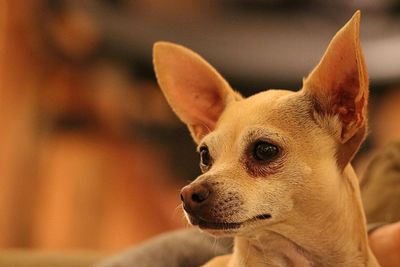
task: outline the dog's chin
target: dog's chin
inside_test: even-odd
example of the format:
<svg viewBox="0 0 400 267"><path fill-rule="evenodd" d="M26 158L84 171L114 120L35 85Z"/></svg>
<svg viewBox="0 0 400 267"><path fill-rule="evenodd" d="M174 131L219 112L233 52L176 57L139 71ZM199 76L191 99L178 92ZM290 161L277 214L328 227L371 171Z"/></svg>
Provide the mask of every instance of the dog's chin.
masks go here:
<svg viewBox="0 0 400 267"><path fill-rule="evenodd" d="M192 225L197 226L202 230L216 236L230 236L234 235L244 228L258 222L270 219L272 215L268 214L264 214L256 216L250 219L239 222L235 222L213 221L207 221L199 217L188 214L186 214L189 221Z"/></svg>

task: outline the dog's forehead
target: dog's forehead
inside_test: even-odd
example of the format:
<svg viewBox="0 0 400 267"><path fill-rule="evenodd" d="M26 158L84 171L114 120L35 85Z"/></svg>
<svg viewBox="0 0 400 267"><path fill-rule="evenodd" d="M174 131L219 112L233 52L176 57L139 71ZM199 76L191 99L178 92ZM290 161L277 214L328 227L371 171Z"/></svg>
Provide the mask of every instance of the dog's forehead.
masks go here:
<svg viewBox="0 0 400 267"><path fill-rule="evenodd" d="M303 102L302 95L297 92L286 90L272 90L272 89L254 95L239 101L233 103L228 106L222 115L219 124L227 126L240 125L239 127L246 125L263 124L267 124L279 126L282 126L282 120L292 121L295 123L304 117L304 110L308 104Z"/></svg>
<svg viewBox="0 0 400 267"><path fill-rule="evenodd" d="M308 132L317 126L311 118L310 111L310 103L304 95L300 92L295 92L287 90L269 90L257 94L236 102L229 104L221 116L216 128L210 135L206 138L207 142L214 143L210 139L223 140L223 143L228 144L236 140L243 139L244 143L252 138L246 138L246 136L253 136L263 132L265 136L279 136L278 140L283 139L289 140L293 138L302 138L303 142L307 141L305 135L309 136Z"/></svg>

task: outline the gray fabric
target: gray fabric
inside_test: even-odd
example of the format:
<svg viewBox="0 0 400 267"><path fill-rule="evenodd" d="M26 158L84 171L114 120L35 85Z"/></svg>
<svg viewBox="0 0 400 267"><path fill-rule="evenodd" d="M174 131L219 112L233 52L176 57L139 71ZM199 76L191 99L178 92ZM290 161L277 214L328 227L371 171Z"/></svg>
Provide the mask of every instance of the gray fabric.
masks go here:
<svg viewBox="0 0 400 267"><path fill-rule="evenodd" d="M395 222L400 220L400 140L397 140L386 147L376 156L368 167L366 174L361 183L361 194L368 223L384 222L389 223Z"/></svg>
<svg viewBox="0 0 400 267"><path fill-rule="evenodd" d="M201 232L197 229L189 229L172 232L162 235L146 242L139 246L134 247L95 265L95 267L197 267L203 264L213 257L225 254L230 253L232 248L232 239L229 238L219 239L214 238L207 234Z"/></svg>

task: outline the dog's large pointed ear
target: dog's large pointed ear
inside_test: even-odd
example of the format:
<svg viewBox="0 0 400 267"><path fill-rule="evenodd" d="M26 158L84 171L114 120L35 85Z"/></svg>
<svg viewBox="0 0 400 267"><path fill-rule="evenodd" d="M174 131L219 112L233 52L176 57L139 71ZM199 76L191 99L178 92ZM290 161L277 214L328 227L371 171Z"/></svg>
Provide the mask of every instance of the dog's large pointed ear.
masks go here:
<svg viewBox="0 0 400 267"><path fill-rule="evenodd" d="M314 110L320 121L334 128L335 134L341 145L338 150L338 160L341 166L345 166L352 158L366 135L367 122L368 80L368 76L364 59L360 45L359 35L360 11L357 11L350 20L334 37L330 43L328 48L320 62L304 81L303 86L303 90L312 97L314 105ZM331 123L333 119L336 123Z"/></svg>
<svg viewBox="0 0 400 267"><path fill-rule="evenodd" d="M229 85L213 67L197 54L190 50L182 46L165 42L158 42L154 45L153 54L154 66L156 75L159 85L163 92L168 102L174 111L183 122L187 124L194 140L197 143L208 133L214 129L219 118L228 103L240 98L240 95L233 91Z"/></svg>

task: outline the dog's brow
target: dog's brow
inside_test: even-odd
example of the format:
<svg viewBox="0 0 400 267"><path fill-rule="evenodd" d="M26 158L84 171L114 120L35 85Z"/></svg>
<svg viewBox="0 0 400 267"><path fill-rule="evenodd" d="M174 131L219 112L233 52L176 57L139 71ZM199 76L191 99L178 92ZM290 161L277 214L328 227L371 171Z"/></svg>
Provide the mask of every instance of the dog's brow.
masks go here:
<svg viewBox="0 0 400 267"><path fill-rule="evenodd" d="M241 138L244 143L248 143L253 142L258 139L265 139L268 141L274 142L279 144L286 143L287 143L287 141L285 137L280 134L275 130L271 128L267 128L263 127L259 126L261 127L252 127L247 129L244 133L242 138Z"/></svg>
<svg viewBox="0 0 400 267"><path fill-rule="evenodd" d="M199 152L201 147L205 145L209 148L214 147L215 144L218 144L218 141L219 139L217 135L213 135L213 133L210 133L208 136L203 139L200 143L197 148L198 153Z"/></svg>

